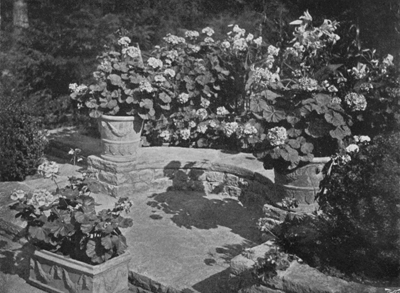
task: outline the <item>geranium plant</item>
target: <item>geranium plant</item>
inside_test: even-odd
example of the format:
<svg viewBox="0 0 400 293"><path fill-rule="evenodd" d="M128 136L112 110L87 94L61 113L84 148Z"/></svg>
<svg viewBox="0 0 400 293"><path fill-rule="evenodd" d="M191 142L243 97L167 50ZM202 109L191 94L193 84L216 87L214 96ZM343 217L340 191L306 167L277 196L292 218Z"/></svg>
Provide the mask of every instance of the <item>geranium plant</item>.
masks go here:
<svg viewBox="0 0 400 293"><path fill-rule="evenodd" d="M71 98L77 102L78 108L85 107L89 110L90 117L97 118L102 115L137 116L146 119L156 116L163 108L167 108L171 100L166 97L171 90L172 85L169 81L170 77L165 71L164 65L162 61L152 57L144 63L139 47L132 44L129 37L123 36L118 41L112 48L99 57L100 63L93 75L96 81L89 86L85 85L70 84Z"/></svg>
<svg viewBox="0 0 400 293"><path fill-rule="evenodd" d="M165 72L169 74L171 81L174 85L173 90L169 95L163 94L163 99L171 100L170 108L161 119L148 124L145 129L149 140L154 143L159 144L163 142L173 145L204 147L221 147L234 146L240 148L245 148L256 138L257 128L255 120L245 113L246 105L245 83L250 64L262 59L262 38L255 36L236 25L232 26L226 38L220 39L214 39L214 29L207 27L200 31L186 31L183 37L168 34L164 39L165 43L160 47L155 48L151 55L163 62L167 68Z"/></svg>
<svg viewBox="0 0 400 293"><path fill-rule="evenodd" d="M19 190L14 191L10 196L14 203L10 205L11 209L17 211L16 217L28 222L25 230L27 239L33 244L39 248L62 254L77 260L92 264L99 264L124 253L127 247L126 240L122 234L120 228L126 228L132 226L132 219L120 216L123 211L128 212L132 204L127 198L120 198L115 204L114 209L106 209L96 213L94 199L90 194L88 183L90 179L90 174L83 173L83 177L69 177L69 184L64 188L58 188L53 192L43 189L37 189L31 192L26 192ZM57 164L53 162L44 162L39 168L39 174L56 181L56 177L59 169Z"/></svg>
<svg viewBox="0 0 400 293"><path fill-rule="evenodd" d="M368 106L369 100L373 100L380 105L379 115L383 112L382 108L389 103L376 92L372 95L372 89L387 83L380 84L384 78L381 73L393 64L386 58L381 65L377 59L369 65L372 69L375 65L376 70L368 70L366 65L359 63L355 65L356 59L365 58L365 54L360 54L347 60L348 55L340 56L340 51L336 46L340 38L335 32L338 25L335 21L325 20L320 26L314 26L311 15L307 11L299 19L290 24L295 27L293 39L276 48L271 45L264 61L254 65L250 73L246 88L250 95L250 110L263 124L266 131L261 136L262 143L258 146L257 157L264 160L265 167L285 171L293 169L300 165L310 161L315 157L332 156L343 147L343 140L352 134L352 129L364 134L368 129L362 125L354 126L354 121L369 124L379 124L378 120L364 121L365 117L369 117L372 110Z"/></svg>

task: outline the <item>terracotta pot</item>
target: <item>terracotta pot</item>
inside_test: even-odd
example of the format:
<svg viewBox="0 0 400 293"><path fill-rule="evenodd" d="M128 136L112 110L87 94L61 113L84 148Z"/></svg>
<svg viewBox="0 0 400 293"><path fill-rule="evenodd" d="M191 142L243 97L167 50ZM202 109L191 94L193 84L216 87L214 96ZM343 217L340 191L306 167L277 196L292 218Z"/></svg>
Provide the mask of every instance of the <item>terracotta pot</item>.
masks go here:
<svg viewBox="0 0 400 293"><path fill-rule="evenodd" d="M36 250L30 260L30 273L28 283L47 292L62 293L73 293L117 293L128 292L128 267L131 256L128 251L121 255L111 259L104 263L97 265L91 265L44 250Z"/></svg>
<svg viewBox="0 0 400 293"><path fill-rule="evenodd" d="M115 162L128 162L135 161L137 157L137 153L140 146L141 138L141 134L143 126L143 120L138 117L130 116L112 116L102 115L99 119L99 128L101 136L102 150L101 156L103 159Z"/></svg>
<svg viewBox="0 0 400 293"><path fill-rule="evenodd" d="M326 163L330 161L331 157L317 157L306 165L284 173L274 170L276 190L278 197L282 199L286 197L293 198L297 200L299 204L315 204L315 195L320 191L319 185L324 176L322 171Z"/></svg>

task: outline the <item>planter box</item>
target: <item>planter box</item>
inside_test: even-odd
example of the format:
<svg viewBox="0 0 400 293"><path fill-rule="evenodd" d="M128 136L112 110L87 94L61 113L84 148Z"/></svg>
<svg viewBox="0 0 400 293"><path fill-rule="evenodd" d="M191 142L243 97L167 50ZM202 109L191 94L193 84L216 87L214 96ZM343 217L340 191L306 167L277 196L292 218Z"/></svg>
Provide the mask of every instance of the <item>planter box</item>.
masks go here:
<svg viewBox="0 0 400 293"><path fill-rule="evenodd" d="M91 265L44 250L36 250L32 256L30 262L30 273L28 283L47 292L62 293L79 293L83 292L87 293L91 292L96 293L124 293L128 292L128 267L131 256L128 251L121 255L99 265Z"/></svg>

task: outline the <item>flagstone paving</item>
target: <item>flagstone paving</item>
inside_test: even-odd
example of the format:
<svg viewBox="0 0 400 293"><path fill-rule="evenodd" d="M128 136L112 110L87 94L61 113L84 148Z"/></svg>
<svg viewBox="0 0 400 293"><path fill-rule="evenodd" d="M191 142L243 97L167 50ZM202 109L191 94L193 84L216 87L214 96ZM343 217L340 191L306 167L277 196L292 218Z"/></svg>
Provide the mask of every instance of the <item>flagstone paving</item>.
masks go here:
<svg viewBox="0 0 400 293"><path fill-rule="evenodd" d="M148 290L140 292L231 292L229 285L229 260L242 252L244 248L254 246L260 243L260 235L256 228L256 222L261 216L261 206L244 205L235 197L219 194L214 194L203 191L186 191L160 186L155 186L143 191L132 190L129 196L135 204L129 215L133 220L134 226L124 231L132 257L130 282ZM27 190L37 188L50 188L54 184L48 180L33 176L22 182L0 182L0 231L10 228L9 222L21 227L23 223L16 221L7 206L10 202L8 194L15 188ZM21 263L13 267L0 266L0 284L11 286L8 292L42 292L27 285L25 281L27 268L26 263ZM17 251L20 255L21 245L0 239L0 246L4 245L0 253L1 261L12 258ZM72 165L61 159L61 175L56 179L60 186L64 186L67 179L82 167ZM112 206L116 199L104 193L95 193L94 196L98 205L98 210ZM89 145L82 153L89 152L88 148L94 148L99 144L88 137L77 139L77 147L83 148L82 143L85 138ZM249 161L247 167L251 170L261 170L259 163ZM21 291L12 291L15 285ZM66 138L70 143L74 139ZM15 251L10 250L10 244ZM5 290L3 285L0 290Z"/></svg>

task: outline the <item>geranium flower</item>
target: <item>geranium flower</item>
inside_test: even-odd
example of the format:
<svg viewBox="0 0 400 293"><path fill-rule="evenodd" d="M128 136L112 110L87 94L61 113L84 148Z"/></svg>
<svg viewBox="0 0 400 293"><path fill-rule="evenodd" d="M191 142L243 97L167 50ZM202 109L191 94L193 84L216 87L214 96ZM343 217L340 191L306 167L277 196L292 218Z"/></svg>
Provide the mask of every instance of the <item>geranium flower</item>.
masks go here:
<svg viewBox="0 0 400 293"><path fill-rule="evenodd" d="M206 124L199 124L197 128L198 132L203 133L205 133L206 132L208 128Z"/></svg>
<svg viewBox="0 0 400 293"><path fill-rule="evenodd" d="M26 193L22 190L16 190L10 195L11 199L15 201L25 198Z"/></svg>
<svg viewBox="0 0 400 293"><path fill-rule="evenodd" d="M147 61L147 62L151 67L156 68L162 68L163 66L163 64L161 60L153 57L150 57Z"/></svg>
<svg viewBox="0 0 400 293"><path fill-rule="evenodd" d="M221 47L224 49L229 49L230 47L230 43L228 41L224 41L221 43Z"/></svg>
<svg viewBox="0 0 400 293"><path fill-rule="evenodd" d="M345 100L347 104L352 110L353 111L363 111L365 110L367 106L367 102L364 96L364 95L351 92L353 93L350 93L345 96Z"/></svg>
<svg viewBox="0 0 400 293"><path fill-rule="evenodd" d="M261 46L262 42L262 37L261 36L259 37L255 39L254 38L254 42L257 46Z"/></svg>
<svg viewBox="0 0 400 293"><path fill-rule="evenodd" d="M205 27L207 28L202 29L202 33L206 34L207 36L211 36L215 33L213 29L209 27Z"/></svg>
<svg viewBox="0 0 400 293"><path fill-rule="evenodd" d="M39 168L37 169L39 174L46 178L48 178L56 176L59 170L59 166L56 162L52 161L50 161L52 162L46 161L37 167Z"/></svg>
<svg viewBox="0 0 400 293"><path fill-rule="evenodd" d="M225 115L229 114L229 111L223 106L219 107L217 109L217 115Z"/></svg>
<svg viewBox="0 0 400 293"><path fill-rule="evenodd" d="M174 70L169 68L165 70L164 73L165 75L169 75L171 77L175 77L176 74Z"/></svg>
<svg viewBox="0 0 400 293"><path fill-rule="evenodd" d="M132 58L139 58L141 55L141 51L137 47L131 46L130 47L124 48L122 50L122 54L127 55Z"/></svg>
<svg viewBox="0 0 400 293"><path fill-rule="evenodd" d="M225 135L226 133L227 137L229 137L234 133L235 133L238 128L238 126L239 126L237 122L229 122L224 125Z"/></svg>
<svg viewBox="0 0 400 293"><path fill-rule="evenodd" d="M200 118L202 120L206 119L208 115L207 110L203 108L198 109L196 112L196 116L197 114Z"/></svg>
<svg viewBox="0 0 400 293"><path fill-rule="evenodd" d="M287 132L285 128L283 127L275 127L273 128L268 130L267 137L267 138L272 146L277 146L285 144L285 142L287 138Z"/></svg>
<svg viewBox="0 0 400 293"><path fill-rule="evenodd" d="M201 101L200 105L204 108L206 108L210 105L210 101L209 100L202 97L201 96Z"/></svg>
<svg viewBox="0 0 400 293"><path fill-rule="evenodd" d="M131 44L131 39L128 37L123 37L118 40L118 44L121 46L129 46L130 42Z"/></svg>
<svg viewBox="0 0 400 293"><path fill-rule="evenodd" d="M181 131L180 129L180 134L183 140L188 140L190 137L190 129L182 129Z"/></svg>
<svg viewBox="0 0 400 293"><path fill-rule="evenodd" d="M179 103L183 104L187 102L189 99L189 95L186 93L181 93L178 97L178 99L177 97Z"/></svg>
<svg viewBox="0 0 400 293"><path fill-rule="evenodd" d="M350 144L350 145L346 147L346 152L349 153L358 152L359 150L359 146L355 144Z"/></svg>
<svg viewBox="0 0 400 293"><path fill-rule="evenodd" d="M185 33L185 37L187 38L194 39L198 37L199 37L199 33L196 31L187 30Z"/></svg>

